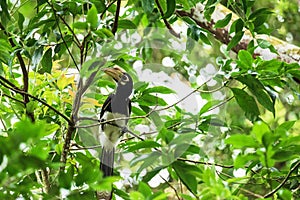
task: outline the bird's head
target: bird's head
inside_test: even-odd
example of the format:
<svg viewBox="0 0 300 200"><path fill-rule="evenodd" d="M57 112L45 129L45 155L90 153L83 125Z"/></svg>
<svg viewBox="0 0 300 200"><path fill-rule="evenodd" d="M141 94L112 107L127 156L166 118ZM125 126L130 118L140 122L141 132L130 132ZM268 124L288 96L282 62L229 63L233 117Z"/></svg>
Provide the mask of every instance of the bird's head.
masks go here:
<svg viewBox="0 0 300 200"><path fill-rule="evenodd" d="M116 93L128 96L131 94L133 87L133 81L130 75L123 70L123 69L119 67L115 67L113 68L107 68L103 69L104 72L110 76L116 81L118 86L117 85Z"/></svg>

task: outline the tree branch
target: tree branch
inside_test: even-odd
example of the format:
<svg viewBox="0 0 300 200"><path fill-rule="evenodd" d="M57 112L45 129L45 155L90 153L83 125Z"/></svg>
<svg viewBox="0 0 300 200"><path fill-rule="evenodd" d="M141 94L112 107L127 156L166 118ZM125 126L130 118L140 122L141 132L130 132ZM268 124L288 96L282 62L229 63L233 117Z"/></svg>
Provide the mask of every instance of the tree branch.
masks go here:
<svg viewBox="0 0 300 200"><path fill-rule="evenodd" d="M22 90L21 90L14 88L10 87L12 86L6 85L6 83L1 80L3 79L0 79L0 83L5 87L13 91L22 95L26 95L31 98L41 103L46 106L50 109L52 110L64 119L69 123L71 123L70 119L62 113L56 109L55 108L44 101L30 94L25 92Z"/></svg>
<svg viewBox="0 0 300 200"><path fill-rule="evenodd" d="M106 6L106 7L100 16L100 19L102 19L105 13L110 7L111 6L118 0L113 0L110 4Z"/></svg>
<svg viewBox="0 0 300 200"><path fill-rule="evenodd" d="M180 34L174 31L174 30L170 24L167 20L168 19L163 18L163 20L166 26L169 30L169 32L173 35L178 38L180 38ZM159 2L159 0L155 0L157 6L160 12L161 16L164 16L163 10Z"/></svg>
<svg viewBox="0 0 300 200"><path fill-rule="evenodd" d="M63 23L64 24L65 24L72 34L75 39L75 44L78 46L76 47L80 47L80 42L78 38L71 27L70 26L61 15L58 15L58 16L61 20Z"/></svg>
<svg viewBox="0 0 300 200"><path fill-rule="evenodd" d="M237 15L221 4L219 3L215 6L215 10L212 14L211 20L209 21L205 20L204 11L204 5L201 3L199 3L189 11L180 10L176 10L175 13L180 17L188 17L194 21L195 21L198 26L207 30L219 41L224 44L228 44L232 38L229 33L230 27L233 21L239 18ZM300 64L300 58L299 56L300 48L296 46L283 41L271 36L261 34L257 34L253 39L253 37L249 30L245 30L244 36L239 43L232 50L237 53L239 50L246 49L248 45L251 40L256 39L262 39L267 41L274 46L278 53L279 54L272 53L268 51L264 51L264 49L258 48L255 50L255 54L264 57L270 58L270 56L280 59L280 60L288 63L292 63L296 62ZM233 14L231 20L227 26L223 28L214 28L214 24L219 20L220 20L229 13Z"/></svg>
<svg viewBox="0 0 300 200"><path fill-rule="evenodd" d="M65 44L66 50L67 48L68 53L70 56L77 70L80 71L80 70L76 62L74 57L71 52L63 36L61 29L59 25L59 20L57 18L57 14L55 9L52 4L50 4L47 0L48 5L52 8L53 13L55 17L56 24L58 28L59 32L64 44ZM77 44L76 41L75 43Z"/></svg>
<svg viewBox="0 0 300 200"><path fill-rule="evenodd" d="M274 189L270 192L265 195L264 194L264 198L266 198L270 197L276 193L280 188L284 186L284 185L288 180L291 175L300 165L300 160L298 160L298 161L292 168L288 173L283 181Z"/></svg>
<svg viewBox="0 0 300 200"><path fill-rule="evenodd" d="M26 68L26 66L23 58L21 54L19 49L16 53L16 55L18 59L21 69L23 76L23 88L24 94L21 95L23 95L25 107L26 107L26 104L29 103L28 90L29 85L28 72ZM10 33L6 31L5 27L3 26L1 22L0 23L0 28L3 30L5 34L8 38L10 44L13 48L17 46L14 42L12 37ZM30 112L29 113L26 109L26 113L29 118L34 122L34 113Z"/></svg>
<svg viewBox="0 0 300 200"><path fill-rule="evenodd" d="M177 160L185 162L190 162L196 164L208 165L212 166L216 166L224 168L227 168L230 169L235 167L232 165L224 165L216 163L207 162L201 161L196 161L183 158L178 158Z"/></svg>
<svg viewBox="0 0 300 200"><path fill-rule="evenodd" d="M119 15L120 11L121 4L121 0L117 0L117 5L115 17L114 24L113 23L112 33L115 34L117 30L118 26Z"/></svg>
<svg viewBox="0 0 300 200"><path fill-rule="evenodd" d="M168 186L172 188L175 193L176 196L178 200L182 200L182 197L181 199L175 187L170 184L172 183L168 183L170 182L163 177L164 176L159 175L161 179L162 179L166 182L164 183L167 183Z"/></svg>

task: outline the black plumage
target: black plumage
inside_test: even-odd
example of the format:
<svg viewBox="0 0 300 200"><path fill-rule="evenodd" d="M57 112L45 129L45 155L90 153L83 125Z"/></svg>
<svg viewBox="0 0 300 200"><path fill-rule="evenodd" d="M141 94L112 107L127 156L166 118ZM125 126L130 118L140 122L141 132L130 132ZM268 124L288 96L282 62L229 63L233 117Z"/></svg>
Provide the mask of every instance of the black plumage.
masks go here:
<svg viewBox="0 0 300 200"><path fill-rule="evenodd" d="M115 93L109 95L102 107L100 114L100 118L101 122L108 122L101 125L100 141L102 145L102 151L100 159L101 163L100 168L105 176L109 176L113 175L113 171L114 155L115 147L123 133L123 128L126 128L127 123L128 119L117 120L113 121L113 119L120 118L129 118L131 111L131 102L129 97L132 92L133 87L133 83L132 79L129 74L128 74L119 68L109 68L104 70L104 72L111 76L117 83L117 87Z"/></svg>

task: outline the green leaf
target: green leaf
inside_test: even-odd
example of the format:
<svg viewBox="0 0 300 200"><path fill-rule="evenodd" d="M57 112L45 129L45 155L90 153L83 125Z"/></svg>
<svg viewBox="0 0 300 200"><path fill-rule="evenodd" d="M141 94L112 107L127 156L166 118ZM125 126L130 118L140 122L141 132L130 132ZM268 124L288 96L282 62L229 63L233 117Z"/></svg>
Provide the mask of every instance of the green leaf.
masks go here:
<svg viewBox="0 0 300 200"><path fill-rule="evenodd" d="M81 29L85 30L88 29L88 24L86 22L82 22L78 21L74 23L73 24L73 28L77 29Z"/></svg>
<svg viewBox="0 0 300 200"><path fill-rule="evenodd" d="M38 65L39 64L43 54L43 48L42 46L40 47L34 51L32 58L32 62L31 60L33 68L34 69L36 70Z"/></svg>
<svg viewBox="0 0 300 200"><path fill-rule="evenodd" d="M167 104L162 98L152 95L145 93L147 94L143 94L138 100L139 105L150 106L160 105L161 106L166 106Z"/></svg>
<svg viewBox="0 0 300 200"><path fill-rule="evenodd" d="M142 162L142 163L138 170L137 169L137 173L139 173L144 169L152 165L157 161L158 161L158 160L161 155L161 153L156 151L152 151L154 152L148 154L144 154L140 156L135 158L131 161L130 165L133 166L140 162Z"/></svg>
<svg viewBox="0 0 300 200"><path fill-rule="evenodd" d="M255 11L250 15L248 19L250 20L254 20L253 19L258 17L264 15L272 14L273 12L269 10L271 9L267 8L262 8L260 9L259 9Z"/></svg>
<svg viewBox="0 0 300 200"><path fill-rule="evenodd" d="M137 27L132 21L128 20L119 20L118 25L119 28L128 29L136 29Z"/></svg>
<svg viewBox="0 0 300 200"><path fill-rule="evenodd" d="M135 191L131 191L129 195L130 197L130 199L139 200L145 200L145 198L142 193Z"/></svg>
<svg viewBox="0 0 300 200"><path fill-rule="evenodd" d="M198 167L191 165L189 165L183 162L177 161L175 161L172 165L172 167L175 171L177 175L186 187L196 196L197 192L197 185L198 185L195 174L200 174L197 176L201 176L200 170Z"/></svg>
<svg viewBox="0 0 300 200"><path fill-rule="evenodd" d="M28 120L30 119L25 119L27 120L20 121L16 123L15 124L15 128L13 132L10 136L12 140L13 141L17 144L21 143L22 142L26 142L28 139L33 138L39 138L44 134L45 130L45 122L41 121L38 122L40 123L33 123Z"/></svg>
<svg viewBox="0 0 300 200"><path fill-rule="evenodd" d="M80 72L81 77L90 77L92 73L96 73L99 69L99 68L103 66L103 63L98 59L100 58L95 58L87 61L83 64L81 69Z"/></svg>
<svg viewBox="0 0 300 200"><path fill-rule="evenodd" d="M170 146L176 144L174 145L184 144L182 143L187 143L189 144L192 140L194 138L198 135L194 133L183 133L185 134L181 134L173 139L169 144Z"/></svg>
<svg viewBox="0 0 300 200"><path fill-rule="evenodd" d="M160 147L160 143L159 145L157 142L150 140L144 140L129 146L127 149L129 152L135 151L140 149L149 148L156 148Z"/></svg>
<svg viewBox="0 0 300 200"><path fill-rule="evenodd" d="M38 72L42 74L45 73L45 72L50 74L52 69L52 50L50 47L44 54L41 61L41 68L39 68Z"/></svg>
<svg viewBox="0 0 300 200"><path fill-rule="evenodd" d="M242 38L244 34L244 32L240 31L242 32L237 32L231 40L228 45L227 48L228 51L234 47L239 43Z"/></svg>
<svg viewBox="0 0 300 200"><path fill-rule="evenodd" d="M47 2L47 0L38 0L37 3L38 1L38 5L36 6L40 6Z"/></svg>
<svg viewBox="0 0 300 200"><path fill-rule="evenodd" d="M273 53L278 54L277 50L275 48L269 41L262 39L257 39L258 46L264 49L268 49L267 48Z"/></svg>
<svg viewBox="0 0 300 200"><path fill-rule="evenodd" d="M154 7L154 0L141 0L142 4L142 7L145 12L145 13L149 14L153 11Z"/></svg>
<svg viewBox="0 0 300 200"><path fill-rule="evenodd" d="M143 194L144 197L148 197L152 195L152 191L150 187L145 183L144 182L140 182L139 184L138 191Z"/></svg>
<svg viewBox="0 0 300 200"><path fill-rule="evenodd" d="M72 165L68 168L68 169L66 173L60 173L58 178L60 186L61 187L68 189L71 187L72 182L74 174L74 169Z"/></svg>
<svg viewBox="0 0 300 200"><path fill-rule="evenodd" d="M157 139L161 139L160 138L165 142L168 144L173 140L175 133L174 135L174 131L170 130L169 130L166 128L162 128L159 132L159 134L157 138Z"/></svg>
<svg viewBox="0 0 300 200"><path fill-rule="evenodd" d="M245 167L246 163L247 164L250 160L251 162L259 159L258 155L254 154L238 154L238 155L234 161L234 166L236 169Z"/></svg>
<svg viewBox="0 0 300 200"><path fill-rule="evenodd" d="M245 115L248 119L252 121L256 121L257 120L260 113L257 105L255 99L246 92L244 90L236 88L231 88L232 92L233 92L238 104L240 104L239 105L245 113Z"/></svg>
<svg viewBox="0 0 300 200"><path fill-rule="evenodd" d="M169 18L174 12L175 10L176 4L176 0L167 0L167 10L162 18L165 19Z"/></svg>
<svg viewBox="0 0 300 200"><path fill-rule="evenodd" d="M288 121L286 122L285 122L281 124L275 129L275 133L279 134L280 135L287 135L287 133L294 125L296 121Z"/></svg>
<svg viewBox="0 0 300 200"><path fill-rule="evenodd" d="M278 152L277 150L271 158L278 161L282 162L294 159L295 158L300 156L296 154L298 153L292 151L286 150L278 150Z"/></svg>
<svg viewBox="0 0 300 200"><path fill-rule="evenodd" d="M151 93L155 93L168 94L174 93L176 92L171 89L163 86L156 86L154 87L145 89L143 92L143 94Z"/></svg>
<svg viewBox="0 0 300 200"><path fill-rule="evenodd" d="M10 15L8 10L7 1L5 0L1 0L0 3L1 10L1 14L5 16L9 21L10 19Z"/></svg>
<svg viewBox="0 0 300 200"><path fill-rule="evenodd" d="M211 100L213 101L208 101L200 110L199 115L201 115L205 113L211 108L214 106L218 105L221 101L217 100Z"/></svg>
<svg viewBox="0 0 300 200"><path fill-rule="evenodd" d="M244 26L244 22L239 18L240 19L235 20L232 24L230 28L229 33L231 33L235 32L236 34L243 31Z"/></svg>
<svg viewBox="0 0 300 200"><path fill-rule="evenodd" d="M256 70L263 72L266 71L275 72L279 72L280 68L282 65L282 61L280 61L277 59L271 59L273 60L268 60L260 62L256 68Z"/></svg>
<svg viewBox="0 0 300 200"><path fill-rule="evenodd" d="M270 132L270 130L267 124L261 121L256 121L258 122L255 122L251 131L251 135L256 138L257 141L261 144L263 144L263 137L265 133Z"/></svg>
<svg viewBox="0 0 300 200"><path fill-rule="evenodd" d="M257 141L255 141L253 137L249 135L239 134L235 134L233 135L232 135L228 138L225 141L226 144L230 144L235 148L240 149L238 148L251 147L258 147L258 145Z"/></svg>
<svg viewBox="0 0 300 200"><path fill-rule="evenodd" d="M243 69L250 69L252 68L253 60L252 56L248 51L244 50L240 50L238 53L238 59L239 59L237 63L238 63L239 66Z"/></svg>
<svg viewBox="0 0 300 200"><path fill-rule="evenodd" d="M203 41L205 44L210 45L211 45L210 41L206 35L202 32L200 32L200 36L199 34L201 41Z"/></svg>
<svg viewBox="0 0 300 200"><path fill-rule="evenodd" d="M228 14L221 20L218 20L215 25L215 28L222 28L226 26L230 21L232 17L232 13Z"/></svg>
<svg viewBox="0 0 300 200"><path fill-rule="evenodd" d="M207 21L211 21L211 16L212 14L215 10L215 6L212 6L210 7L206 9L205 8L204 15Z"/></svg>
<svg viewBox="0 0 300 200"><path fill-rule="evenodd" d="M18 25L21 31L23 30L23 24L25 20L25 18L23 14L19 12L18 13Z"/></svg>
<svg viewBox="0 0 300 200"><path fill-rule="evenodd" d="M275 116L275 110L274 106L275 102L272 101L272 99L265 89L262 83L252 75L245 75L247 76L238 77L237 80L246 85L247 85L252 94L257 98L258 102L268 110L273 113L274 118Z"/></svg>
<svg viewBox="0 0 300 200"><path fill-rule="evenodd" d="M91 26L92 29L96 29L98 26L98 22L97 9L94 4L93 4L91 8L89 10L87 14L87 21Z"/></svg>

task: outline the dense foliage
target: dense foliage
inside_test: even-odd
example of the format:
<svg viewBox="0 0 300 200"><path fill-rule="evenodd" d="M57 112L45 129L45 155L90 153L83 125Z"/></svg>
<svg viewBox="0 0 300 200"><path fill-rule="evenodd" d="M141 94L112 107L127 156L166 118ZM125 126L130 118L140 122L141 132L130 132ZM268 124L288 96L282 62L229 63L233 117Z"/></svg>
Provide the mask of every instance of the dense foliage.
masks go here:
<svg viewBox="0 0 300 200"><path fill-rule="evenodd" d="M233 19L230 13L214 24L210 24L213 29L221 29L229 24L231 39L226 45L221 42L209 31L203 28L187 16L179 15L180 11L189 12L198 3L203 3L203 21L209 21L219 1L213 0L139 0L117 1L90 0L60 1L48 0L0 0L0 122L1 126L0 141L0 199L62 199L95 199L95 191L110 189L113 182L114 198L133 199L253 199L261 198L280 199L299 199L300 152L299 89L300 72L298 63L287 63L278 59L265 60L254 52L260 48L276 53L274 46L263 38L256 39L257 34L271 34L275 15L272 9L266 8L252 0L222 1L223 4L238 15L238 19ZM126 70L134 79L133 103L131 119L117 150L115 176L103 179L99 167L99 154L101 147L98 140L99 114L103 103L116 84L103 73L102 68L117 66ZM253 38L243 49L232 51L239 43L246 31L250 31ZM276 7L285 18L284 13L288 13L289 6ZM281 36L298 28L285 26L288 31L275 33Z"/></svg>

